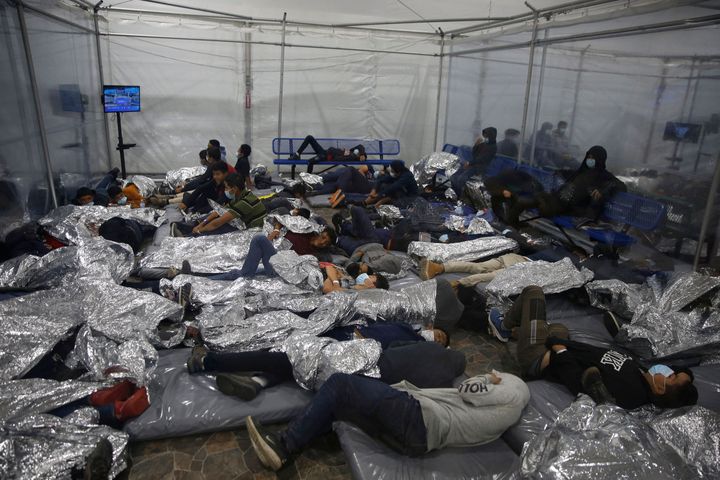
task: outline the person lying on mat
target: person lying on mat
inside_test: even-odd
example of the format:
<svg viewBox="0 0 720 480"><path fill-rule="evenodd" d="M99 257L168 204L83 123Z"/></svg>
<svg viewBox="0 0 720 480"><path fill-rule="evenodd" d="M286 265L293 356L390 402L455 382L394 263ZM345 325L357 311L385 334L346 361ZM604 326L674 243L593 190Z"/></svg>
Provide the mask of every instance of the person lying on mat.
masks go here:
<svg viewBox="0 0 720 480"><path fill-rule="evenodd" d="M685 368L656 365L647 370L630 356L612 349L602 348L570 340L567 327L560 323L548 324L546 320L546 305L543 290L535 285L525 288L504 316L498 309L492 308L489 314L489 327L499 340L506 342L513 336L518 339L517 358L522 372L529 379L544 379L565 385L572 394L586 393L597 403L613 403L625 409L633 409L649 403L662 408L674 408L696 404L699 394L693 383L694 378L692 372Z"/></svg>
<svg viewBox="0 0 720 480"><path fill-rule="evenodd" d="M367 377L335 373L320 388L304 411L290 422L286 429L277 434L271 433L247 416L246 424L254 450L265 467L277 471L288 462L291 455L298 453L315 438L330 431L334 421L347 421L356 424L369 434L377 437L389 446L402 454L414 456L449 447L461 447L486 444L497 439L519 419L530 397L529 389L521 379L508 373L494 371L467 379L456 388L420 388L407 381L392 385Z"/></svg>
<svg viewBox="0 0 720 480"><path fill-rule="evenodd" d="M205 219L194 224L180 223L174 223L171 227L172 236L199 235L213 235L227 233L237 229L229 223L235 219L239 219L249 228L258 228L262 227L267 212L264 205L252 192L245 188L245 181L239 174L233 173L226 176L224 183L224 195L228 201L227 206L228 210L221 215L215 211L211 212Z"/></svg>
<svg viewBox="0 0 720 480"><path fill-rule="evenodd" d="M374 170L371 165L363 165L357 168L351 167L345 167L337 169L321 174L323 181L323 186L317 190L313 191L313 195L332 194L329 198L331 207L336 208L344 203L347 194L355 194L359 197L369 194L372 189L372 181L374 177Z"/></svg>
<svg viewBox="0 0 720 480"><path fill-rule="evenodd" d="M332 147L326 149L322 147L312 135L307 135L295 154L291 154L290 160L300 160L300 157L308 146L312 148L316 156L308 161L307 173L312 173L315 164L324 161L331 161L340 162L345 161L349 162L354 161L365 161L367 158L364 145L360 144L348 149L343 149Z"/></svg>
<svg viewBox="0 0 720 480"><path fill-rule="evenodd" d="M388 384L406 380L423 388L450 387L455 379L464 372L466 363L464 354L448 349L449 335L444 330L428 328L417 331L410 325L402 323L376 323L366 326L338 327L322 335L340 341L349 341L366 338L374 339L380 342L383 350L378 361L380 380ZM204 346L195 346L187 362L188 373L217 372L216 381L220 391L247 401L254 399L261 390L293 379L293 368L286 354L281 352L259 351L232 353L208 351Z"/></svg>
<svg viewBox="0 0 720 480"><path fill-rule="evenodd" d="M332 264L321 264L324 279L323 286L323 293L327 294L335 291L352 290L382 289L389 290L389 282L383 275L372 272L359 273L355 276L345 276Z"/></svg>
<svg viewBox="0 0 720 480"><path fill-rule="evenodd" d="M385 175L379 176L373 188L364 202L365 205L381 205L387 203L392 203L399 206L407 203L418 195L419 188L415 179L412 173L401 160L393 160L388 171Z"/></svg>
<svg viewBox="0 0 720 480"><path fill-rule="evenodd" d="M109 200L109 206L120 206L129 205L133 208L139 208L144 205L144 198L138 187L133 183L128 183L123 189L118 185L112 185L107 189Z"/></svg>
<svg viewBox="0 0 720 480"><path fill-rule="evenodd" d="M425 257L421 258L418 265L420 278L424 280L431 279L438 275L445 273L468 273L469 275L457 281L457 283L466 287L473 287L480 283L491 281L499 272L508 267L515 264L530 261L529 258L513 253L508 253L483 262L475 262L453 261L440 263L431 261Z"/></svg>
<svg viewBox="0 0 720 480"><path fill-rule="evenodd" d="M514 226L518 226L521 213L528 209L537 208L541 216L546 217L575 213L587 216L593 219L597 219L603 211L604 205L615 193L626 190L626 186L606 169L607 152L603 147L596 145L589 149L581 165L557 191L551 193L541 192L529 197L518 197L510 208L506 219L508 224Z"/></svg>
<svg viewBox="0 0 720 480"><path fill-rule="evenodd" d="M367 243L356 248L353 252L350 258L351 263L346 266L348 273L355 277L361 273L366 273L369 271L392 274L397 274L401 272L403 265L403 258L397 255L391 253L378 243Z"/></svg>

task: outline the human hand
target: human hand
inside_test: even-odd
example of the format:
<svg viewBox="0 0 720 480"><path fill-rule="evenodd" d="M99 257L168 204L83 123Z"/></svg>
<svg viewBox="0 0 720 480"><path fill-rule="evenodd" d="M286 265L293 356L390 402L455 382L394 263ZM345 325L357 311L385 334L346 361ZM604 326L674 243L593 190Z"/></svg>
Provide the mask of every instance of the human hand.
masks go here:
<svg viewBox="0 0 720 480"><path fill-rule="evenodd" d="M182 210L186 210L187 208L187 207L184 203L180 203L179 205L179 209Z"/></svg>
<svg viewBox="0 0 720 480"><path fill-rule="evenodd" d="M591 197L594 199L592 200L598 201L602 198L602 194L596 189L591 192Z"/></svg>
<svg viewBox="0 0 720 480"><path fill-rule="evenodd" d="M175 188L175 192L177 193L181 193L183 188L183 186L179 186Z"/></svg>
<svg viewBox="0 0 720 480"><path fill-rule="evenodd" d="M491 373L487 375L487 377L491 383L496 385L501 383L502 379L494 373Z"/></svg>

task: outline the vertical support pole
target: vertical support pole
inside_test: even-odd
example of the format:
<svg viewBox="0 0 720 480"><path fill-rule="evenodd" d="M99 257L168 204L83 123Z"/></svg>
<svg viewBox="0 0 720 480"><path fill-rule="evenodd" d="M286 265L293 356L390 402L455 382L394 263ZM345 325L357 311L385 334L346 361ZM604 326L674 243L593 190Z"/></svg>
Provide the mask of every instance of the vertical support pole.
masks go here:
<svg viewBox="0 0 720 480"><path fill-rule="evenodd" d="M252 81L252 46L251 44L252 36L250 32L245 32L244 37L245 42L244 49L244 74L245 86L244 131L244 142L246 143L253 144L252 135L253 130L252 125L252 90L253 86ZM249 27L251 25L247 24L245 25Z"/></svg>
<svg viewBox="0 0 720 480"><path fill-rule="evenodd" d="M434 146L433 144L434 151L438 151L438 137L439 121L442 83L443 71L443 66L445 42L445 36L443 31L439 28L439 33L441 37L438 82L436 101L436 107L434 131Z"/></svg>
<svg viewBox="0 0 720 480"><path fill-rule="evenodd" d="M31 86L40 135L42 150L46 166L46 170L48 182L48 187L54 209L58 207L58 201L54 184L54 178L47 140L47 136L39 93L36 74L34 67L27 28L24 13L23 3L19 0L16 4L22 38Z"/></svg>
<svg viewBox="0 0 720 480"><path fill-rule="evenodd" d="M589 45L581 52L578 67L578 72L576 78L574 96L573 100L572 111L570 121L570 131L568 137L568 143L572 143L573 136L575 127L575 123L577 111L577 107L579 96L580 87L582 72L584 65L585 57L586 53L590 46Z"/></svg>
<svg viewBox="0 0 720 480"><path fill-rule="evenodd" d="M127 178L124 152L125 150L125 145L123 139L122 132L121 117L121 113L117 111L116 115L118 132L118 144L117 148L120 154L121 166L121 175L123 179Z"/></svg>
<svg viewBox="0 0 720 480"><path fill-rule="evenodd" d="M285 54L286 22L287 14L285 11L283 15L281 49L280 72L279 93L278 106L278 126L277 130L278 144L278 151L281 151L281 143L280 139L282 136L282 118L283 96L284 70ZM281 173L279 164L276 168L277 174Z"/></svg>
<svg viewBox="0 0 720 480"><path fill-rule="evenodd" d="M681 112L681 118L685 121L689 123L690 122L694 104L694 94L690 103L690 108L686 116L685 112L690 96L690 92L692 85L693 78L695 73L695 67L697 60L696 58L693 58L688 79L684 96L683 101ZM682 158L682 154L685 147L684 141L680 146L678 155Z"/></svg>
<svg viewBox="0 0 720 480"><path fill-rule="evenodd" d="M535 11L532 34L530 45L529 59L528 64L528 70L526 82L523 110L522 124L520 134L520 154L517 161L522 162L522 149L525 143L527 123L527 116L529 105L529 101L532 79L532 75L535 51L535 47L537 36L537 31L539 19L539 13Z"/></svg>
<svg viewBox="0 0 720 480"><path fill-rule="evenodd" d="M98 66L99 80L99 93L102 99L103 91L103 86L105 83L103 63L101 48L101 44L98 17L99 3L95 6L93 17L96 41L96 49ZM107 158L108 168L112 168L112 150L110 142L110 137L109 122L106 114L103 114L103 120L105 132L105 140L108 157Z"/></svg>
<svg viewBox="0 0 720 480"><path fill-rule="evenodd" d="M544 81L544 73L546 64L547 44L544 44L541 60L541 64L539 77L533 126L533 132L537 132L541 106L542 92ZM530 153L530 165L534 165L535 150L536 142L536 135L533 135ZM549 28L545 28L544 33L544 40L547 40Z"/></svg>
<svg viewBox="0 0 720 480"><path fill-rule="evenodd" d="M643 156L643 163L647 163L651 144L657 118L659 108L666 86L666 78L668 66L667 59L663 63L663 67L661 73L660 83L657 90L656 97L651 118L650 126L647 139L645 145Z"/></svg>
<svg viewBox="0 0 720 480"><path fill-rule="evenodd" d="M715 199L720 181L720 152L716 158L716 162L714 174L706 203L699 237L693 265L693 271L697 271L698 266L703 243L707 234Z"/></svg>
<svg viewBox="0 0 720 480"><path fill-rule="evenodd" d="M448 120L448 114L450 106L451 85L453 56L451 54L448 62L448 79L446 88L447 92L446 96L445 115L443 135L443 145L447 142ZM450 54L453 52L454 44L451 40L450 47Z"/></svg>

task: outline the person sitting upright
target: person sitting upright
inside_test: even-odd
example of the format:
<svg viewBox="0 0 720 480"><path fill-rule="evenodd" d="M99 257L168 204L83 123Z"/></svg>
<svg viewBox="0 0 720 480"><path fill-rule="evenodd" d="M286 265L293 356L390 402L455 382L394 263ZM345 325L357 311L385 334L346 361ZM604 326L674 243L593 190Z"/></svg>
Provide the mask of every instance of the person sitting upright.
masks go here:
<svg viewBox="0 0 720 480"><path fill-rule="evenodd" d="M314 159L309 159L307 172L312 173L315 164L322 161L347 162L365 161L367 158L365 151L365 147L361 144L355 146L349 149L343 149L332 147L324 149L312 135L307 135L298 150L290 156L290 160L300 160L300 156L309 145L312 148L316 155Z"/></svg>
<svg viewBox="0 0 720 480"><path fill-rule="evenodd" d="M472 177L476 175L483 175L490 163L495 157L497 150L496 138L497 134L497 129L493 127L488 127L482 130L482 135L475 143L472 150L472 159L460 169L451 176L451 184L458 197L462 196L466 182Z"/></svg>
<svg viewBox="0 0 720 480"><path fill-rule="evenodd" d="M391 162L388 173L379 177L374 187L365 201L365 205L380 205L391 202L397 205L405 204L418 195L418 186L413 174L405 165L403 161L399 160L395 160Z"/></svg>
<svg viewBox="0 0 720 480"><path fill-rule="evenodd" d="M519 217L522 212L527 209L537 208L543 217L549 217L566 214L577 214L587 216L594 220L600 216L606 203L615 193L626 190L625 185L606 169L607 152L603 147L596 145L589 149L579 169L555 192L550 193L544 192L538 193L530 197L518 197L509 210L507 223L513 226L519 225Z"/></svg>
<svg viewBox="0 0 720 480"><path fill-rule="evenodd" d="M184 195L183 201L180 205L180 210L185 210L189 208L199 212L207 212L211 209L207 200L212 200L223 205L226 201L224 183L225 179L229 173L228 166L225 162L219 161L215 161L210 169L212 173L212 180L198 187L191 192Z"/></svg>
<svg viewBox="0 0 720 480"><path fill-rule="evenodd" d="M239 148L237 154L237 161L235 165L235 169L240 176L244 179L247 189L252 189L253 187L252 180L250 176L250 166L249 157L252 151L250 145L246 144L242 144Z"/></svg>
<svg viewBox="0 0 720 480"><path fill-rule="evenodd" d="M504 131L504 139L497 144L497 154L516 159L518 158L519 152L520 132L515 129L511 128Z"/></svg>

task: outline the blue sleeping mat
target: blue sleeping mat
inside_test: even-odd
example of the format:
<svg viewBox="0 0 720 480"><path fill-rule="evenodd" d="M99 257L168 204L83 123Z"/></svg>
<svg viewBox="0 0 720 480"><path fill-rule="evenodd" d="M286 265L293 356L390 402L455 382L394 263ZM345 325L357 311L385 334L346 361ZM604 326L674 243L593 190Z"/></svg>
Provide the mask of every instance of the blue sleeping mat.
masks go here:
<svg viewBox="0 0 720 480"><path fill-rule="evenodd" d="M141 416L126 423L124 430L135 440L147 440L211 432L244 426L246 416L251 415L263 424L286 422L301 412L312 398L312 393L302 389L293 382L287 382L262 391L253 401L246 402L234 397L225 395L217 390L214 377L208 374L189 375L185 365L191 349L160 350L158 365L154 376L149 385L149 393L151 405Z"/></svg>
<svg viewBox="0 0 720 480"><path fill-rule="evenodd" d="M338 436L354 479L405 479L409 480L432 479L485 479L504 472L510 468L517 457L504 441L498 440L481 446L461 448L449 448L428 453L420 457L409 457L401 454L369 436L359 428L351 424L343 422L334 422L334 429Z"/></svg>

